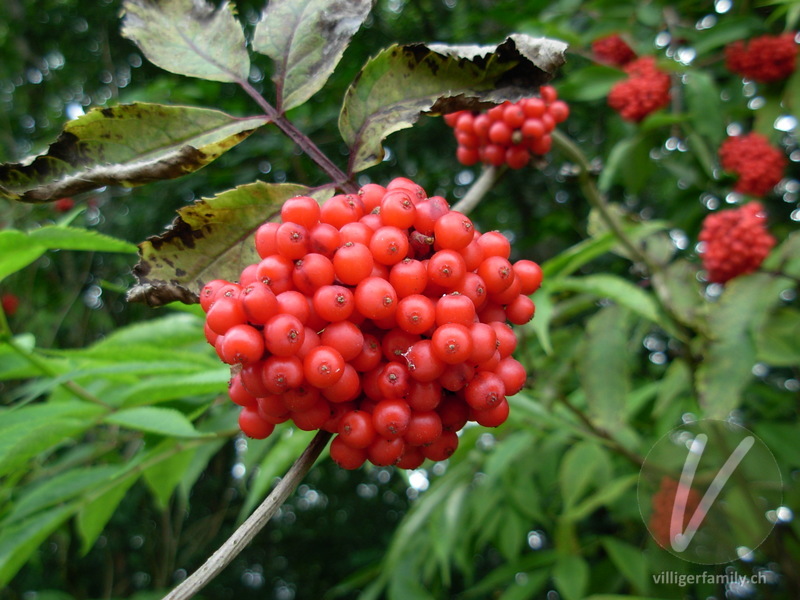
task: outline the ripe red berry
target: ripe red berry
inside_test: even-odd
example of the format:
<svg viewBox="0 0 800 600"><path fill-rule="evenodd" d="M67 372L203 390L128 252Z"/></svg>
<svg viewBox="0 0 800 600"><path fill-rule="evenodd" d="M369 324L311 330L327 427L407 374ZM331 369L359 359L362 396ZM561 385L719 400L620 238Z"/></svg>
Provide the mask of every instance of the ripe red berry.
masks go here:
<svg viewBox="0 0 800 600"><path fill-rule="evenodd" d="M17 312L20 302L19 296L9 292L7 292L2 295L2 308L4 313L8 316L13 316Z"/></svg>
<svg viewBox="0 0 800 600"><path fill-rule="evenodd" d="M264 420L259 414L257 409L252 407L245 407L240 410L238 421L239 426L243 433L249 437L256 439L263 439L267 437L274 431L275 425Z"/></svg>
<svg viewBox="0 0 800 600"><path fill-rule="evenodd" d="M309 230L318 223L320 216L320 207L316 200L307 196L298 196L287 200L283 204L280 211L281 217L283 223L292 222L300 225Z"/></svg>
<svg viewBox="0 0 800 600"><path fill-rule="evenodd" d="M397 398L391 398L379 401L372 413L372 420L376 432L383 437L389 439L400 437L406 433L410 420L412 411L408 404L405 400Z"/></svg>
<svg viewBox="0 0 800 600"><path fill-rule="evenodd" d="M306 381L315 387L320 388L325 388L337 382L343 375L345 362L341 354L335 348L328 346L320 345L310 350L303 360L303 367Z"/></svg>
<svg viewBox="0 0 800 600"><path fill-rule="evenodd" d="M381 319L393 316L397 307L397 294L389 281L378 277L368 277L360 282L357 286L355 292L355 305L359 312L370 319Z"/></svg>
<svg viewBox="0 0 800 600"><path fill-rule="evenodd" d="M353 410L343 415L339 423L339 437L343 443L352 448L365 448L369 446L376 437L376 433L371 414L365 411L357 410Z"/></svg>
<svg viewBox="0 0 800 600"><path fill-rule="evenodd" d="M265 324L263 332L265 341L266 349L272 354L280 356L290 356L296 354L304 342L305 329L301 321L296 317L292 315L283 313L279 313L273 317Z"/></svg>
<svg viewBox="0 0 800 600"><path fill-rule="evenodd" d="M224 334L222 342L222 354L226 363L233 364L251 363L260 360L264 352L265 347L263 338L260 332L249 324L237 324L232 327Z"/></svg>

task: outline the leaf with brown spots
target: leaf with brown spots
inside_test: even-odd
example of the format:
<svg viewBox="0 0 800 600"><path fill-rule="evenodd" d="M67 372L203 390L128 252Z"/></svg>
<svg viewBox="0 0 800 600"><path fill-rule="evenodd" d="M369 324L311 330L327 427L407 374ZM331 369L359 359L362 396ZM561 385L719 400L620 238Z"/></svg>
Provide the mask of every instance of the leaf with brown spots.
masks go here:
<svg viewBox="0 0 800 600"><path fill-rule="evenodd" d="M277 89L278 106L283 112L302 104L322 88L338 63L351 39L368 15L372 5L372 0L270 0L256 28L252 44L253 49L272 58L275 63L274 81Z"/></svg>
<svg viewBox="0 0 800 600"><path fill-rule="evenodd" d="M109 185L133 186L155 181L176 178L200 169L249 136L254 130L268 122L266 117L237 118L220 111L190 107L140 103L134 103L94 109L82 116L66 123L60 136L47 152L24 163L0 164L0 196L27 202L44 202Z"/></svg>
<svg viewBox="0 0 800 600"><path fill-rule="evenodd" d="M412 126L422 114L443 114L457 110L483 108L509 100L514 101L536 94L539 86L549 81L564 62L565 43L547 38L537 38L515 33L498 46L451 46L440 44L393 45L368 61L347 91L339 120L339 131L351 150L349 172L357 172L379 163L383 157L382 141L392 133Z"/></svg>
<svg viewBox="0 0 800 600"><path fill-rule="evenodd" d="M250 60L242 27L235 17L235 10L231 3L225 2L218 8L204 0L126 0L123 5L122 35L134 42L151 62L165 70L182 75L224 82L246 81L250 73Z"/></svg>
<svg viewBox="0 0 800 600"><path fill-rule="evenodd" d="M294 184L269 184L262 182L255 182L229 190L209 199L203 199L179 210L179 215L168 230L161 235L152 237L139 245L140 260L133 271L139 282L128 293L128 300L144 302L152 306L159 306L175 300L189 304L197 302L200 289L209 281L216 279L237 280L243 268L260 260L256 251L253 238L256 230L262 223L278 217L283 202L291 197L310 193L307 187Z"/></svg>

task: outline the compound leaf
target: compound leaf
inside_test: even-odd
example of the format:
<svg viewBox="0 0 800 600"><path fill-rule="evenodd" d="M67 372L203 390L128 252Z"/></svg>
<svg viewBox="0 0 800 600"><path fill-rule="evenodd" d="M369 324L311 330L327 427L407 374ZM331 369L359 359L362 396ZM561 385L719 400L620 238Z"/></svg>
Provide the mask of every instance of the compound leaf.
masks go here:
<svg viewBox="0 0 800 600"><path fill-rule="evenodd" d="M349 171L358 172L380 162L385 153L380 142L392 133L412 126L422 114L442 114L462 109L476 109L532 95L563 64L566 45L560 41L514 33L498 46L453 46L441 44L392 45L367 62L347 91L339 120L340 133L351 150Z"/></svg>
<svg viewBox="0 0 800 600"><path fill-rule="evenodd" d="M122 35L135 43L152 63L173 73L215 81L227 82L246 81L250 73L250 62L243 29L235 17L235 9L231 3L225 2L218 8L204 0L127 0L123 6L125 12L122 24Z"/></svg>
<svg viewBox="0 0 800 600"><path fill-rule="evenodd" d="M703 356L703 360L696 371L696 382L700 397L700 402L706 418L724 419L739 405L745 387L753 377L752 370L757 358L754 334L765 319L771 307L779 302L779 294L787 285L787 280L763 273L756 273L751 275L740 276L726 283L725 290L708 315L709 340Z"/></svg>
<svg viewBox="0 0 800 600"><path fill-rule="evenodd" d="M179 210L179 215L167 231L140 244L140 260L133 270L139 282L129 291L128 300L142 301L152 306L159 306L172 301L179 301L189 304L197 302L199 291L206 282L215 279L237 280L243 268L259 260L253 240L256 229L264 222L278 215L284 200L308 192L307 188L293 184L269 184L262 182L255 182L229 190L209 199L203 199Z"/></svg>
<svg viewBox="0 0 800 600"><path fill-rule="evenodd" d="M46 153L25 162L0 165L0 196L27 202L44 202L109 185L133 186L155 181L176 178L200 169L240 142L269 120L265 117L237 118L220 111L191 107L141 103L133 103L104 108L96 108L82 116L65 124L63 131Z"/></svg>
<svg viewBox="0 0 800 600"><path fill-rule="evenodd" d="M275 61L275 72L273 77L278 93L278 105L284 112L302 104L321 89L341 58L350 40L369 13L373 0L270 0L256 28L252 44L253 49L270 57Z"/></svg>

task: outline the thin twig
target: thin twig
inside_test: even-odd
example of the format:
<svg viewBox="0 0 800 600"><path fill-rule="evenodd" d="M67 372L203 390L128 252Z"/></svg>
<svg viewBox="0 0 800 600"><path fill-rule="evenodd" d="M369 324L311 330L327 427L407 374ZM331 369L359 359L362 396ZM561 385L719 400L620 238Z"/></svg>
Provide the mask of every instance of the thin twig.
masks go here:
<svg viewBox="0 0 800 600"><path fill-rule="evenodd" d="M468 214L478 205L485 195L494 185L501 176L505 173L505 169L500 169L491 165L484 168L481 174L478 178L472 185L464 197L451 207L452 210L460 212L464 214Z"/></svg>
<svg viewBox="0 0 800 600"><path fill-rule="evenodd" d="M211 555L201 567L163 598L163 600L187 600L192 597L214 579L251 541L258 534L296 488L310 469L326 445L331 436L328 432L320 430L274 489L253 513L231 536L220 548Z"/></svg>

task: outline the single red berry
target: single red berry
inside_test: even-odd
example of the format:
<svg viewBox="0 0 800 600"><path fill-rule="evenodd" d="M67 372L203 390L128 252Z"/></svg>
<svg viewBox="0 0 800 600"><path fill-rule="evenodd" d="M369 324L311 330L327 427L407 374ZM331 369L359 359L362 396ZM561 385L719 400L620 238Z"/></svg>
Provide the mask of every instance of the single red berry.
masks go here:
<svg viewBox="0 0 800 600"><path fill-rule="evenodd" d="M238 420L239 426L243 433L249 437L256 439L265 439L274 431L275 425L264 420L259 414L258 409L251 407L243 407L240 412Z"/></svg>
<svg viewBox="0 0 800 600"><path fill-rule="evenodd" d="M343 375L345 364L344 360L339 352L333 348L329 346L320 345L310 350L303 360L304 373L306 381L315 387L320 388L325 388L337 382Z"/></svg>
<svg viewBox="0 0 800 600"><path fill-rule="evenodd" d="M343 443L352 448L358 448L362 449L368 447L376 437L376 432L373 424L372 415L366 411L358 410L354 410L343 415L339 423L339 437Z"/></svg>
<svg viewBox="0 0 800 600"><path fill-rule="evenodd" d="M13 316L17 311L20 304L20 300L17 295L9 292L7 292L2 295L2 308L4 312L7 316Z"/></svg>
<svg viewBox="0 0 800 600"><path fill-rule="evenodd" d="M331 442L330 449L330 456L333 461L342 468L349 470L354 470L363 465L367 458L367 452L362 448L355 448L347 443L341 436L335 436Z"/></svg>

